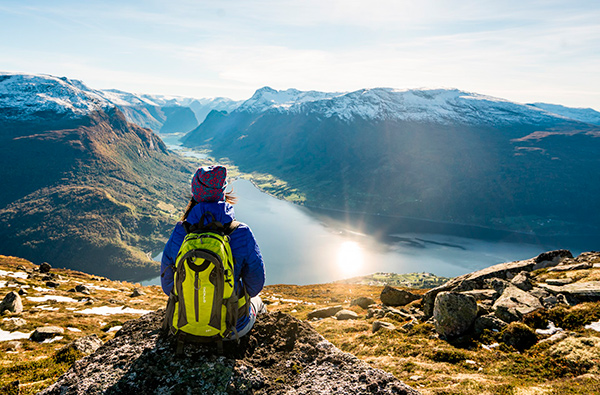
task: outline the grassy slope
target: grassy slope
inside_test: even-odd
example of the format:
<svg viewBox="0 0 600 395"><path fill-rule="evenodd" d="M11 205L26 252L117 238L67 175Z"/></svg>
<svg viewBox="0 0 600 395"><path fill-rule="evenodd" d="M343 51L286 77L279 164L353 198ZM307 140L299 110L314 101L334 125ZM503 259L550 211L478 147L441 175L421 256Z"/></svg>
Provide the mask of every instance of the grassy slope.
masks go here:
<svg viewBox="0 0 600 395"><path fill-rule="evenodd" d="M39 130L28 132L28 124L15 129L22 135L17 137L3 135L0 153L1 172L9 178L6 195L0 205L0 253L22 256L40 263L45 260L56 266L81 269L94 273L119 278L150 277L159 271L148 255L161 249L175 221L175 214L185 203L186 186L194 167L174 155L169 155L162 141L148 130L127 123L120 112L93 114L90 118L71 123L71 128L58 130Z"/></svg>

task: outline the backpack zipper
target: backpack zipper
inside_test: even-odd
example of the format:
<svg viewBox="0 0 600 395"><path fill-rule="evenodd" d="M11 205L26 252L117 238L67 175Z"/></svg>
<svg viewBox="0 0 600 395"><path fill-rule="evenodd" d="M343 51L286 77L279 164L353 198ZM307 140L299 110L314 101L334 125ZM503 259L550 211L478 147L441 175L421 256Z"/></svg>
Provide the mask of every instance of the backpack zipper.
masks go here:
<svg viewBox="0 0 600 395"><path fill-rule="evenodd" d="M195 291L195 314L196 322L200 321L199 320L199 292L198 294L199 288L199 274L200 273L196 272L195 277L195 287L194 285Z"/></svg>

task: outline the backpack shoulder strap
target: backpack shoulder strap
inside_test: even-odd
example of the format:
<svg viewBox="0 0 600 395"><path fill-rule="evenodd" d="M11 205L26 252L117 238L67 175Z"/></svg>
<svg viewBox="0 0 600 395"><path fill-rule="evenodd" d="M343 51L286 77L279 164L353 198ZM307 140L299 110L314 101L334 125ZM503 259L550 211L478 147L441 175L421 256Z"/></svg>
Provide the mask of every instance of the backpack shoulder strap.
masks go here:
<svg viewBox="0 0 600 395"><path fill-rule="evenodd" d="M224 233L227 235L231 235L242 223L234 220L228 224L225 225L225 229Z"/></svg>

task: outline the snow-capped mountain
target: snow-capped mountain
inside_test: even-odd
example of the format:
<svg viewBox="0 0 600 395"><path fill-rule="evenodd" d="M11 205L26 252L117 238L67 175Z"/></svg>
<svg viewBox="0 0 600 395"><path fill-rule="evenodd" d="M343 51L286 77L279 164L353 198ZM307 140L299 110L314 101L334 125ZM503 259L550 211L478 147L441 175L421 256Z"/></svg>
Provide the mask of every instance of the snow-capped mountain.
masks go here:
<svg viewBox="0 0 600 395"><path fill-rule="evenodd" d="M82 116L91 112L106 109L115 105L105 98L101 92L89 88L79 81L47 75L33 75L14 73L0 72L0 105L1 113L5 119L22 120L33 119L43 112L50 112L59 114L68 118Z"/></svg>
<svg viewBox="0 0 600 395"><path fill-rule="evenodd" d="M187 132L202 122L208 113L213 110L232 112L242 102L224 98L204 98L198 99L189 97L132 93L113 89L99 90L88 87L83 82L62 77L40 74L35 75L20 73L0 72L0 113L5 119L24 120L32 119L45 112L51 112L67 118L77 118L95 111L115 107L124 113L128 121L158 132ZM162 130L166 122L168 130ZM184 128L179 131L174 125Z"/></svg>
<svg viewBox="0 0 600 395"><path fill-rule="evenodd" d="M247 172L261 172L275 175L303 194L306 204L330 208L482 225L522 231L567 232L568 223L584 223L595 227L600 218L591 221L590 208L597 206L600 193L600 161L597 156L600 132L599 127L533 106L455 89L425 89L399 90L386 88L366 89L345 93L303 92L292 89L281 91L263 87L231 113L214 112L197 128L181 139L187 147L201 146L210 148L216 157L227 157Z"/></svg>
<svg viewBox="0 0 600 395"><path fill-rule="evenodd" d="M533 103L529 105L531 105L542 109L565 117L587 123L596 125L600 125L600 112L594 110L590 108L576 108L568 107L560 105L544 103Z"/></svg>
<svg viewBox="0 0 600 395"><path fill-rule="evenodd" d="M255 112L277 111L283 113L314 113L328 118L334 117L347 121L357 118L367 120L397 120L427 122L446 124L456 123L477 124L541 123L557 117L556 113L551 114L540 106L525 105L494 97L452 89L407 89L403 90L387 88L364 89L347 93L333 93L310 91L305 92L292 89L277 91L267 86L256 91L254 95L238 107L236 111Z"/></svg>
<svg viewBox="0 0 600 395"><path fill-rule="evenodd" d="M276 109L294 111L298 111L298 107L305 103L318 102L322 100L329 100L341 94L339 93L333 93L313 91L301 91L294 89L290 89L279 91L266 86L257 90L253 96L249 99L240 104L237 110L247 112L263 112L272 109Z"/></svg>

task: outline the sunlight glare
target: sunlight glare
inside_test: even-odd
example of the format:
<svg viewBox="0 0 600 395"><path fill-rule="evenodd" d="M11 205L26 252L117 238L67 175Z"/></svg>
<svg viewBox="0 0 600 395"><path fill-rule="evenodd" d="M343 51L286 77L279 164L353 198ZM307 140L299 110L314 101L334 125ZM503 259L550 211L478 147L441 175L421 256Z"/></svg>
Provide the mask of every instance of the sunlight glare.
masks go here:
<svg viewBox="0 0 600 395"><path fill-rule="evenodd" d="M364 260L362 248L356 242L350 241L344 241L339 248L337 258L337 263L342 275L346 277L354 275L360 270L364 263Z"/></svg>

